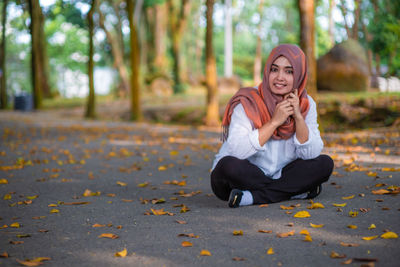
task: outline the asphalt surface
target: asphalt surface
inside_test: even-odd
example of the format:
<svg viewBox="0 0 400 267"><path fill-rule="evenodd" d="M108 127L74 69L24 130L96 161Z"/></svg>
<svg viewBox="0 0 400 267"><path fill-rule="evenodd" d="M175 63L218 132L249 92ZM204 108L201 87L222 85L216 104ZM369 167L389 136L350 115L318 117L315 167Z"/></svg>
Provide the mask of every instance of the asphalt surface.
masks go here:
<svg viewBox="0 0 400 267"><path fill-rule="evenodd" d="M20 266L17 260L26 261L41 257L51 258L42 261L44 266L305 266L368 266L400 266L400 238L385 239L380 236L386 232L400 233L400 204L398 194L377 195L371 192L387 188L390 194L400 183L400 140L398 128L342 134L325 134L326 152L335 158L335 173L323 187L322 194L314 200L325 207L317 209L307 209L312 205L306 200L296 200L273 204L266 207L254 206L232 209L213 195L209 183L209 174L213 158L220 145L218 130L176 126L73 120L56 117L48 112L22 113L8 111L0 113L0 228L0 266ZM294 215L300 211L307 211L311 217L297 219ZM313 241L304 241L306 235L299 233L305 229ZM127 257L115 257L116 253L127 250ZM293 235L281 238L276 235L293 231ZM201 250L207 250L211 255L202 257ZM370 242L361 238L378 236ZM184 241L190 242L193 246L183 247ZM105 233L114 238L98 237ZM234 235L233 231L241 231L243 235ZM332 205L347 203L342 208ZM155 215L162 209L167 214ZM315 229L310 223L323 226Z"/></svg>

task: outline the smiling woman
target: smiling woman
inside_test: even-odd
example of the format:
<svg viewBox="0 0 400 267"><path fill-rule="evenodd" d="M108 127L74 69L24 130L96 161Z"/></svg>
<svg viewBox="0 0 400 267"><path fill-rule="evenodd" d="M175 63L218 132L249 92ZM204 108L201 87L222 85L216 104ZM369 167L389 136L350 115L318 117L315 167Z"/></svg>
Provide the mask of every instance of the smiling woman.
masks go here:
<svg viewBox="0 0 400 267"><path fill-rule="evenodd" d="M333 165L332 159L326 155L320 155L323 145L318 128L316 108L315 102L307 93L305 87L307 79L307 66L305 56L302 50L294 45L284 44L278 46L271 51L264 69L263 82L256 88L241 88L230 100L226 108L223 121L224 130L223 135L223 144L214 161L211 176L211 187L217 197L228 202L229 207L234 208L247 205L278 202L295 198L312 199L321 193L321 184L327 181L332 173Z"/></svg>

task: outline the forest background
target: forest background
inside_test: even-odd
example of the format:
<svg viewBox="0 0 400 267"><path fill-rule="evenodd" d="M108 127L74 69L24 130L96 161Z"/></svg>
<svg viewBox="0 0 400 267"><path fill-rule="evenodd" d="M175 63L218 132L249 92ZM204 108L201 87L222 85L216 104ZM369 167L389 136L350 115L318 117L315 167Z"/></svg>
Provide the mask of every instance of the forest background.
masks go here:
<svg viewBox="0 0 400 267"><path fill-rule="evenodd" d="M102 119L142 120L179 123L217 125L226 102L239 86L255 86L260 82L264 63L272 48L281 43L297 43L306 53L310 68L307 89L312 96L318 99L320 112L325 120L325 129L334 130L355 127L388 126L399 123L400 93L380 93L374 83L364 92L321 92L317 90L316 77L316 60L328 52L334 45L349 39L355 40L365 49L371 80L377 77L400 76L399 38L400 34L400 5L399 1L379 0L297 0L280 1L258 0L193 1L187 0L29 0L5 0L0 3L1 13L1 35L0 58L1 78L1 109L11 109L14 96L26 92L33 95L33 109L55 109L77 107L81 116Z"/></svg>

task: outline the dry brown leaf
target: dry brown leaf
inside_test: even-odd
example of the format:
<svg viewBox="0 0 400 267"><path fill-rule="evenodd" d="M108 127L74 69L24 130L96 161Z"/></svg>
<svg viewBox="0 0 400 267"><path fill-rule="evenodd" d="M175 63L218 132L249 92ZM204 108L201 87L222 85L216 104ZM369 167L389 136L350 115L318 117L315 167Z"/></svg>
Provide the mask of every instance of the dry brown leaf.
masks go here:
<svg viewBox="0 0 400 267"><path fill-rule="evenodd" d="M332 251L330 255L331 258L344 258L347 256L344 254L341 255L333 251Z"/></svg>
<svg viewBox="0 0 400 267"><path fill-rule="evenodd" d="M245 261L245 258L237 257L232 258L233 261Z"/></svg>
<svg viewBox="0 0 400 267"><path fill-rule="evenodd" d="M189 234L178 234L178 237L186 237L195 238L199 238L199 236L194 234L195 233L191 233Z"/></svg>
<svg viewBox="0 0 400 267"><path fill-rule="evenodd" d="M89 204L92 202L85 201L83 202L64 202L61 204L66 205L84 205Z"/></svg>
<svg viewBox="0 0 400 267"><path fill-rule="evenodd" d="M263 204L259 205L259 207L268 207L270 205L266 204Z"/></svg>
<svg viewBox="0 0 400 267"><path fill-rule="evenodd" d="M291 210L294 208L290 206L279 205L281 206L279 207L283 210Z"/></svg>
<svg viewBox="0 0 400 267"><path fill-rule="evenodd" d="M282 238L290 236L293 236L295 233L294 229L293 231L282 233L277 233L277 237Z"/></svg>
<svg viewBox="0 0 400 267"><path fill-rule="evenodd" d="M104 238L102 237L106 238L115 239L119 238L119 236L115 234L109 233L104 233L100 235L99 234L98 238Z"/></svg>
<svg viewBox="0 0 400 267"><path fill-rule="evenodd" d="M243 231L241 230L234 230L233 233L233 235L238 236L239 235L243 235Z"/></svg>
<svg viewBox="0 0 400 267"><path fill-rule="evenodd" d="M194 245L190 242L188 241L184 241L181 243L182 247L191 247Z"/></svg>
<svg viewBox="0 0 400 267"><path fill-rule="evenodd" d="M346 265L351 264L353 261L353 259L349 259L347 260L342 262L341 264Z"/></svg>
<svg viewBox="0 0 400 267"><path fill-rule="evenodd" d="M206 250L203 249L202 251L201 249L200 256L211 256L211 255L210 251Z"/></svg>
<svg viewBox="0 0 400 267"><path fill-rule="evenodd" d="M175 222L177 222L179 224L187 224L187 222L185 221L179 220L175 220Z"/></svg>
<svg viewBox="0 0 400 267"><path fill-rule="evenodd" d="M358 247L359 245L360 244L354 243L350 243L340 242L340 245L346 247Z"/></svg>
<svg viewBox="0 0 400 267"><path fill-rule="evenodd" d="M17 262L24 266L38 266L43 264L42 262L38 262L26 261L22 261L18 259L16 259Z"/></svg>
<svg viewBox="0 0 400 267"><path fill-rule="evenodd" d="M0 253L0 258L8 258L9 256L10 255L6 252L5 252L1 254Z"/></svg>
<svg viewBox="0 0 400 267"><path fill-rule="evenodd" d="M91 226L95 228L98 227L105 227L106 225L95 223L97 224L95 224Z"/></svg>
<svg viewBox="0 0 400 267"><path fill-rule="evenodd" d="M263 233L272 233L272 230L258 230L258 232Z"/></svg>

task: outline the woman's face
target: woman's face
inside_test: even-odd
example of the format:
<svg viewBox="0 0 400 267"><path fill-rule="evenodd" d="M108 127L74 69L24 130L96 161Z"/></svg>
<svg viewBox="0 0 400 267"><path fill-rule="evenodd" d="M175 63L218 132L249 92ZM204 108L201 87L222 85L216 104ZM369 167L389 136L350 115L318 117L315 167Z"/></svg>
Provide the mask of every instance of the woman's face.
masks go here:
<svg viewBox="0 0 400 267"><path fill-rule="evenodd" d="M292 91L294 78L293 75L293 68L287 58L283 56L279 56L272 64L269 74L269 85L273 93L279 95L285 95Z"/></svg>

